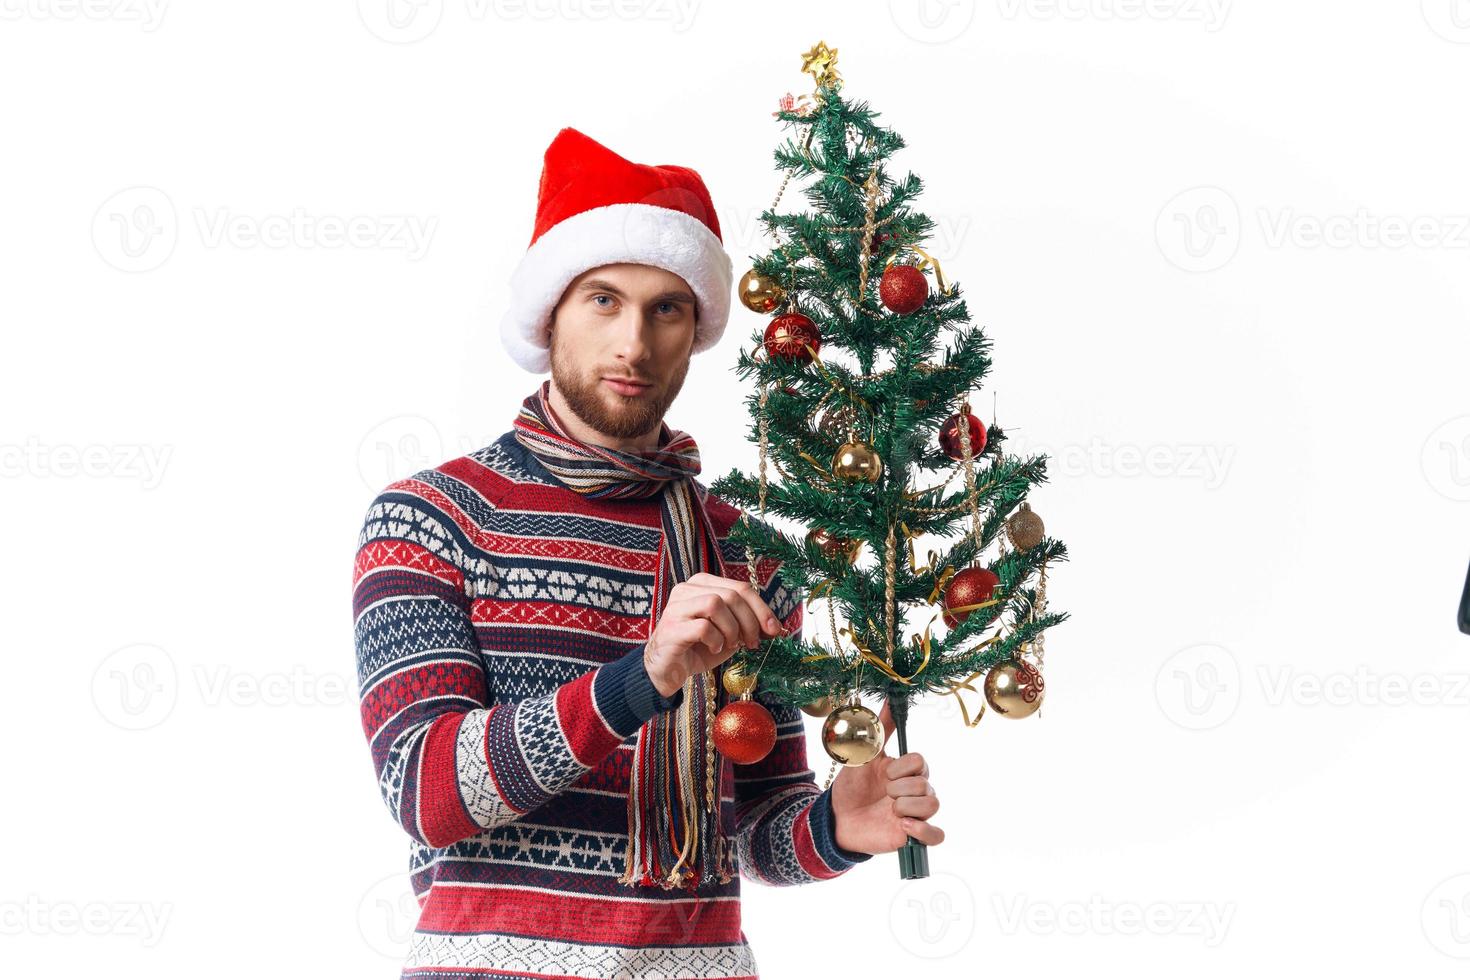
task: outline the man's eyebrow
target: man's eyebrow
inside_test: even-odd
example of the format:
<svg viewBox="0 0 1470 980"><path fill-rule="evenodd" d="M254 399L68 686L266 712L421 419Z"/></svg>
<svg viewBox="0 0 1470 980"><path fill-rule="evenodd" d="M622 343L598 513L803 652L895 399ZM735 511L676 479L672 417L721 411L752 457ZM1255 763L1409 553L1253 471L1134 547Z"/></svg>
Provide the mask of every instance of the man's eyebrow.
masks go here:
<svg viewBox="0 0 1470 980"><path fill-rule="evenodd" d="M620 289L608 281L599 279L589 279L579 286L579 292L583 293L598 292L605 292L626 300L626 294ZM679 301L692 304L696 302L696 297L687 290L675 290L665 291L652 298L649 302Z"/></svg>

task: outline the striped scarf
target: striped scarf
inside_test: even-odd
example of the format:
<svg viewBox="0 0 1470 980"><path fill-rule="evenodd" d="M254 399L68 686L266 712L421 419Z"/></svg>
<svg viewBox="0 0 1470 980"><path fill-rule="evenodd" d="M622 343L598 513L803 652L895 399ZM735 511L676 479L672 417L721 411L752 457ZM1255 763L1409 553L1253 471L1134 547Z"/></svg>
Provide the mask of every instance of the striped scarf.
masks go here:
<svg viewBox="0 0 1470 980"><path fill-rule="evenodd" d="M628 799L628 848L621 883L674 887L732 880L730 845L720 829L723 764L715 758L712 734L718 692L715 671L706 671L687 678L680 707L657 713L639 730ZM659 449L632 453L582 442L570 434L550 407L548 381L525 400L513 427L515 438L569 489L592 498L660 498L662 532L649 627L650 637L674 585L701 571L725 576L718 542L692 478L702 470L698 448L692 437L661 423Z"/></svg>

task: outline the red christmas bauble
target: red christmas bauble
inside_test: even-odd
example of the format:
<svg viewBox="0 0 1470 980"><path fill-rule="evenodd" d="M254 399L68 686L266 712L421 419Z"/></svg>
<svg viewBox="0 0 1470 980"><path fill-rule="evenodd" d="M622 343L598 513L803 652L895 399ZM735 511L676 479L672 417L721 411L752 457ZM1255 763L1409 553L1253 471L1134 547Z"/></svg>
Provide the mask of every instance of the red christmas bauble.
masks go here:
<svg viewBox="0 0 1470 980"><path fill-rule="evenodd" d="M879 286L879 295L883 304L895 313L904 314L912 313L922 307L928 296L928 282L922 271L913 266L896 264L888 267L882 275Z"/></svg>
<svg viewBox="0 0 1470 980"><path fill-rule="evenodd" d="M766 757L774 747L777 739L776 724L769 710L762 704L754 700L735 700L730 702L716 714L713 726L713 741L720 753L738 764L752 764Z"/></svg>
<svg viewBox="0 0 1470 980"><path fill-rule="evenodd" d="M947 418L939 430L939 443L943 452L952 459L959 460L963 457L960 434L961 412ZM968 434L970 442L970 453L972 458L978 457L984 450L987 439L987 432L985 427L975 415L965 411L964 416L968 421Z"/></svg>
<svg viewBox="0 0 1470 980"><path fill-rule="evenodd" d="M943 620L947 627L953 628L966 619L972 610L956 612L952 610L988 601L999 582L998 576L988 568L973 566L955 573L949 580L943 596Z"/></svg>
<svg viewBox="0 0 1470 980"><path fill-rule="evenodd" d="M805 347L810 346L813 351L820 349L820 333L815 323L808 317L799 313L786 313L774 318L767 327L764 337L764 346L769 356L792 361L808 361L812 358Z"/></svg>

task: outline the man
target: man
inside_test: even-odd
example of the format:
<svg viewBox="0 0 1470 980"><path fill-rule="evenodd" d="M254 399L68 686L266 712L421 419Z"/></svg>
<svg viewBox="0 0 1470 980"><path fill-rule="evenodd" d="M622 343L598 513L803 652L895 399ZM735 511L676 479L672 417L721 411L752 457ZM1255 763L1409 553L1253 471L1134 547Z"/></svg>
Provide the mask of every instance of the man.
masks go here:
<svg viewBox="0 0 1470 980"><path fill-rule="evenodd" d="M404 977L754 978L758 969L740 924L740 876L775 886L827 880L913 837L937 845L944 833L928 821L939 808L922 756L912 753L842 770L828 791L820 791L806 759L802 713L771 702L778 743L761 761L739 766L713 751L709 720L724 700L719 668L738 650L801 627L801 599L783 586L774 562L758 562L753 586L743 550L727 537L740 512L703 488L695 442L662 421L684 382L691 354L714 346L728 318L731 272L707 190L694 170L633 164L573 129L563 129L546 152L533 240L515 275L502 335L515 362L552 377L526 399L512 429L487 447L387 486L369 506L353 576L362 721L384 800L412 840L410 868L421 910Z"/></svg>

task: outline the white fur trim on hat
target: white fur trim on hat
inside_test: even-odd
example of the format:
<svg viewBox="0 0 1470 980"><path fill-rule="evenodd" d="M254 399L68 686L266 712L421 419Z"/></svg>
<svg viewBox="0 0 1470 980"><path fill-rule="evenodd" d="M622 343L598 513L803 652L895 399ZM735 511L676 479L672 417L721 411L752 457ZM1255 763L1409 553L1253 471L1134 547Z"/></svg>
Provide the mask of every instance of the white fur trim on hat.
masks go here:
<svg viewBox="0 0 1470 980"><path fill-rule="evenodd" d="M696 296L698 309L693 352L705 351L719 341L728 320L733 279L732 263L719 238L705 224L685 212L649 204L621 203L589 209L565 219L543 233L527 251L511 277L510 304L500 323L502 341L513 359L525 369L534 373L548 372L551 314L570 283L584 272L603 265L618 263L644 264L664 269L682 277Z"/></svg>

